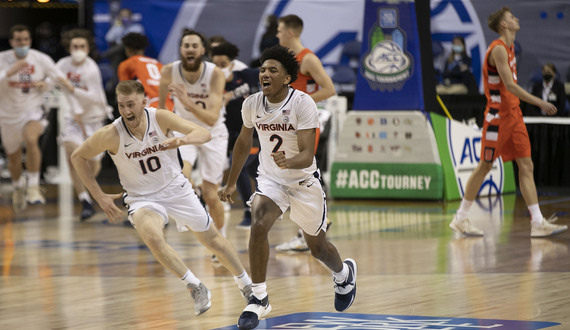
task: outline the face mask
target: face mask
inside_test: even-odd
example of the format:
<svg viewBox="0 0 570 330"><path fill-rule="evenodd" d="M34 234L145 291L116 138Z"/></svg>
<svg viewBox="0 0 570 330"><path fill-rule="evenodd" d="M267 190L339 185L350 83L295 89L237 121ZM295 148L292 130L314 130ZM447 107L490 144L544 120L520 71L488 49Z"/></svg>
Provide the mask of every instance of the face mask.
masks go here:
<svg viewBox="0 0 570 330"><path fill-rule="evenodd" d="M17 57L21 58L26 57L30 48L29 46L24 46L26 47L18 47L14 48L16 53Z"/></svg>
<svg viewBox="0 0 570 330"><path fill-rule="evenodd" d="M463 52L463 48L464 49L462 45L453 45L452 48L454 52L459 53Z"/></svg>
<svg viewBox="0 0 570 330"><path fill-rule="evenodd" d="M87 52L81 50L77 50L70 53L71 57L71 58L74 63L82 63L87 57L88 56Z"/></svg>
<svg viewBox="0 0 570 330"><path fill-rule="evenodd" d="M551 74L543 74L543 77L544 81L548 81L547 82L551 80L553 77L553 75Z"/></svg>
<svg viewBox="0 0 570 330"><path fill-rule="evenodd" d="M121 21L124 26L130 25L131 24L131 20L128 18L122 18Z"/></svg>
<svg viewBox="0 0 570 330"><path fill-rule="evenodd" d="M221 68L221 69L224 74L225 80L228 80L232 72L231 69L232 66L231 65L224 68Z"/></svg>

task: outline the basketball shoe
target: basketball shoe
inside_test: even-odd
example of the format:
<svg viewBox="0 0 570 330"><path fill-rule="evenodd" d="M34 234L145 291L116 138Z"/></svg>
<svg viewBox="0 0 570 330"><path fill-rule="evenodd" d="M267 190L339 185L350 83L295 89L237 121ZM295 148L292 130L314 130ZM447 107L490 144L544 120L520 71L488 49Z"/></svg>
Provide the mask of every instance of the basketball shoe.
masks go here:
<svg viewBox="0 0 570 330"><path fill-rule="evenodd" d="M81 222L85 221L94 215L96 212L92 204L87 201L88 200L83 200L82 202L81 200L82 208L80 216L80 220Z"/></svg>
<svg viewBox="0 0 570 330"><path fill-rule="evenodd" d="M21 211L25 209L27 205L26 196L26 192L24 188L14 188L13 194L12 195L12 199L13 207L15 211Z"/></svg>
<svg viewBox="0 0 570 330"><path fill-rule="evenodd" d="M357 266L355 260L348 258L343 261L349 268L349 273L345 281L341 283L337 283L335 280L335 309L340 312L347 310L352 304L354 300L356 293L356 286Z"/></svg>
<svg viewBox="0 0 570 330"><path fill-rule="evenodd" d="M452 229L458 233L459 233L466 236L472 236L476 237L484 235L483 231L471 225L469 219L465 219L465 220L461 222L457 221L457 217L458 216L454 215L453 219L449 226Z"/></svg>
<svg viewBox="0 0 570 330"><path fill-rule="evenodd" d="M187 287L190 292L192 297L194 300L194 311L195 315L199 315L207 311L212 305L210 300L211 296L211 293L202 282L197 286L193 284L188 284Z"/></svg>
<svg viewBox="0 0 570 330"><path fill-rule="evenodd" d="M279 252L288 252L286 251L301 252L307 251L310 249L309 248L303 235L302 230L299 230L296 236L291 239L290 241L282 243L276 246L275 249Z"/></svg>
<svg viewBox="0 0 570 330"><path fill-rule="evenodd" d="M546 237L558 234L563 232L567 230L567 225L557 225L552 222L557 220L557 216L551 216L549 219L543 218L541 224L537 225L531 223L531 237L535 238L540 237Z"/></svg>
<svg viewBox="0 0 570 330"><path fill-rule="evenodd" d="M271 310L271 306L269 303L268 296L261 300L254 296L256 295L252 295L247 305L238 320L238 325L237 323L239 329L253 329L258 326L259 320L268 314Z"/></svg>
<svg viewBox="0 0 570 330"><path fill-rule="evenodd" d="M242 297L247 301L245 302L249 302L249 301L253 294L252 285L253 284L249 284L242 289L240 289Z"/></svg>
<svg viewBox="0 0 570 330"><path fill-rule="evenodd" d="M39 185L28 186L26 197L27 201L31 204L38 204L42 205L45 204L45 199L40 189Z"/></svg>

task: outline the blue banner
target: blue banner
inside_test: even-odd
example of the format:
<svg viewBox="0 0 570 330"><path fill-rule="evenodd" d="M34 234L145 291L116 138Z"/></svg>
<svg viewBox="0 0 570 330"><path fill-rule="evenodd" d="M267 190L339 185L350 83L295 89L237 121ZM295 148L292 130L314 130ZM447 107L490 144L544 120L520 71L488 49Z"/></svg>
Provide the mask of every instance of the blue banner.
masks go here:
<svg viewBox="0 0 570 330"><path fill-rule="evenodd" d="M366 0L363 30L363 46L361 51L360 70L357 81L353 110L424 110L421 70L420 51L415 5L414 1L388 2L378 2L371 0Z"/></svg>

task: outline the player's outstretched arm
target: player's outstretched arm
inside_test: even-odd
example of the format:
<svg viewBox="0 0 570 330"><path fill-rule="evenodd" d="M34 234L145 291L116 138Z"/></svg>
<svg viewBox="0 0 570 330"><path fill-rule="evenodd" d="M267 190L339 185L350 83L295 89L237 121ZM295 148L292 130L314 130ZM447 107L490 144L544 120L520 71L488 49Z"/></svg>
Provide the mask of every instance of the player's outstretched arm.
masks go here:
<svg viewBox="0 0 570 330"><path fill-rule="evenodd" d="M72 164L85 186L106 214L110 222L115 223L124 219L124 214L114 203L114 199L120 198L123 194L107 194L103 192L97 181L89 164L89 160L101 153L107 151L114 154L118 151L119 135L114 125L110 124L100 129L80 145L73 153L71 157Z"/></svg>

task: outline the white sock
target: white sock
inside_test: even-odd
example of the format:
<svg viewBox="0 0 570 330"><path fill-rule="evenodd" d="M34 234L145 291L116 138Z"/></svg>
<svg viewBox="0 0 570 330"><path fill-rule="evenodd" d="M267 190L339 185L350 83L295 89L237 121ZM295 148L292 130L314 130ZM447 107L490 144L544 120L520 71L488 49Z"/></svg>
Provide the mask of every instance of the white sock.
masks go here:
<svg viewBox="0 0 570 330"><path fill-rule="evenodd" d="M39 185L40 177L40 173L38 172L28 172L27 174L28 186L37 186Z"/></svg>
<svg viewBox="0 0 570 330"><path fill-rule="evenodd" d="M13 179L12 184L15 189L19 189L25 187L26 185L26 179L24 175L21 175L18 179L14 181Z"/></svg>
<svg viewBox="0 0 570 330"><path fill-rule="evenodd" d="M199 279L188 269L184 276L181 279L186 285L191 284L197 286L201 283Z"/></svg>
<svg viewBox="0 0 570 330"><path fill-rule="evenodd" d="M473 201L469 201L464 198L461 203L459 208L456 213L456 220L461 223L462 222L466 219L469 211L473 203Z"/></svg>
<svg viewBox="0 0 570 330"><path fill-rule="evenodd" d="M531 223L534 224L538 225L542 223L543 219L543 215L541 213L540 209L539 204L528 205L528 209L531 215Z"/></svg>
<svg viewBox="0 0 570 330"><path fill-rule="evenodd" d="M337 273L333 272L334 281L337 283L341 283L345 281L348 277L349 273L349 269L347 264L343 262L343 269L339 272Z"/></svg>
<svg viewBox="0 0 570 330"><path fill-rule="evenodd" d="M84 191L78 194L79 201L86 201L90 203L91 205L92 201L88 192L86 191Z"/></svg>
<svg viewBox="0 0 570 330"><path fill-rule="evenodd" d="M223 226L219 230L223 237L227 237L227 221L225 221Z"/></svg>
<svg viewBox="0 0 570 330"><path fill-rule="evenodd" d="M264 283L253 283L252 287L253 293L257 299L262 300L269 295L267 294L266 290L267 290L266 282L262 282Z"/></svg>
<svg viewBox="0 0 570 330"><path fill-rule="evenodd" d="M234 279L240 289L242 289L249 285L253 283L245 270L241 275L237 276L234 276Z"/></svg>

